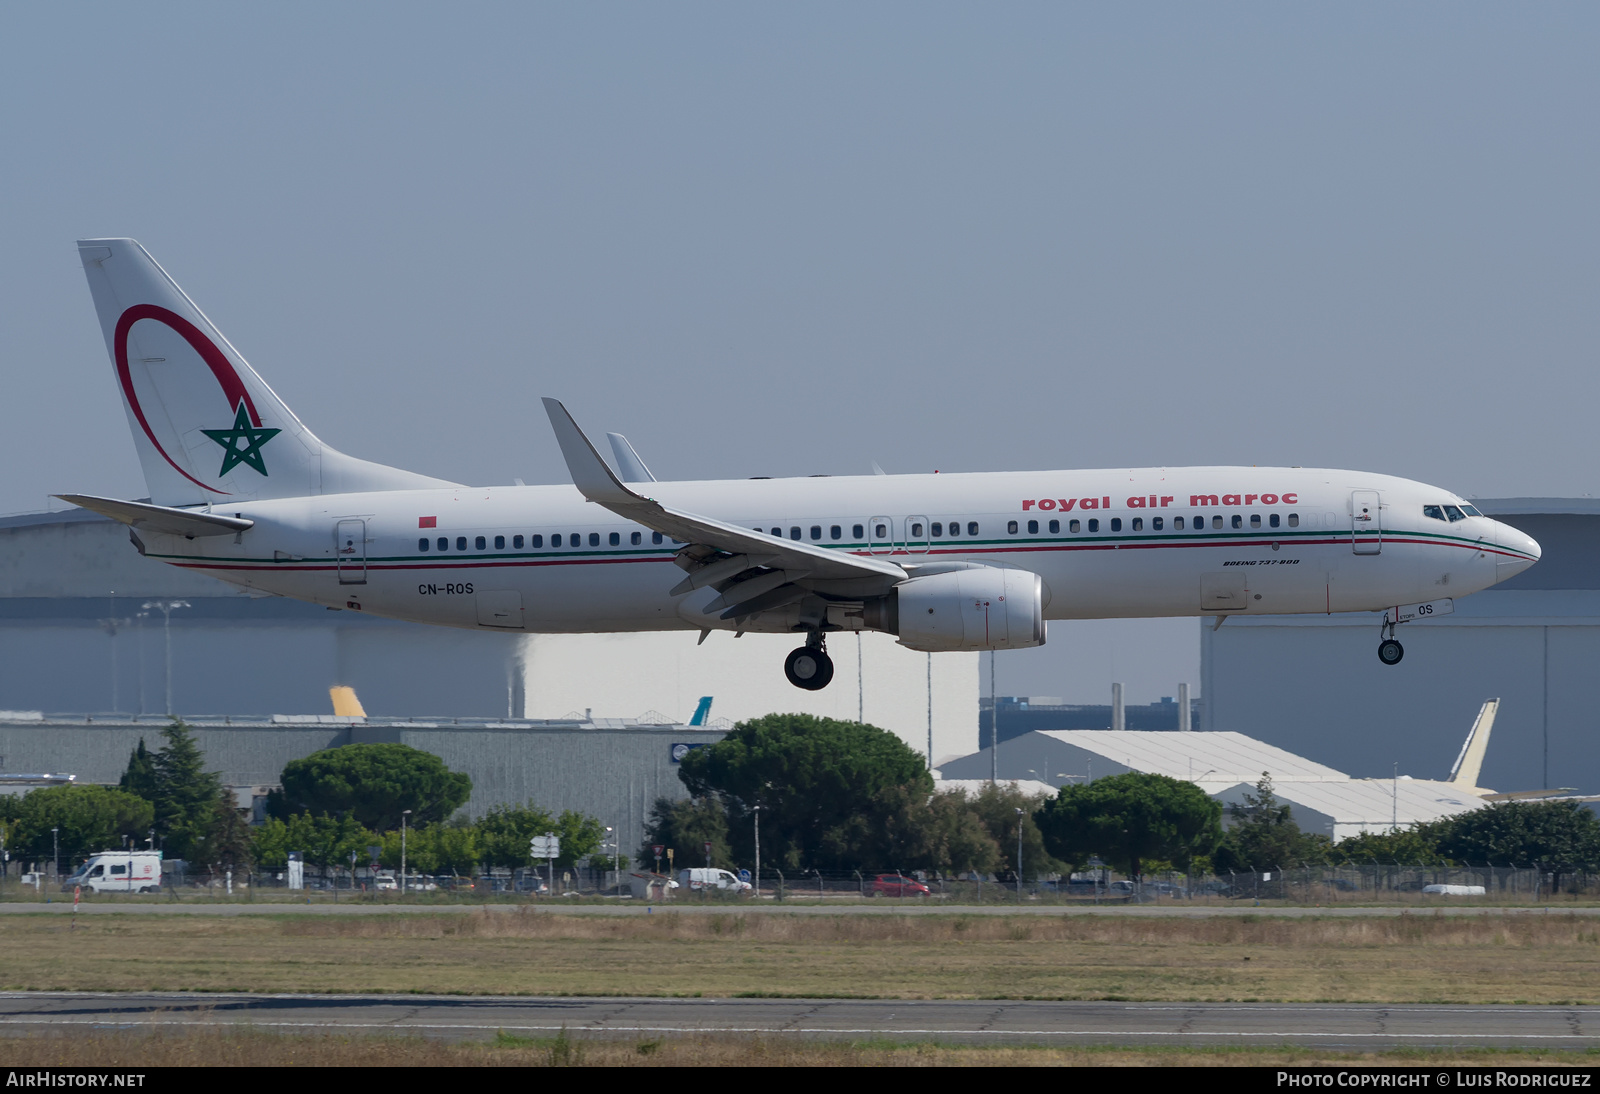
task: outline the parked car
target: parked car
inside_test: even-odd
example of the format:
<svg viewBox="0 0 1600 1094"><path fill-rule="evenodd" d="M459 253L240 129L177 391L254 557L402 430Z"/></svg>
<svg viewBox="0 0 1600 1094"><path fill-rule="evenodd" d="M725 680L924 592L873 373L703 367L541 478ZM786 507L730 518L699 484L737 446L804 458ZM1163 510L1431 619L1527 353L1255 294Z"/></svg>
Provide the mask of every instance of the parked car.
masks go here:
<svg viewBox="0 0 1600 1094"><path fill-rule="evenodd" d="M883 896L900 897L930 895L930 888L913 878L897 874L883 874L875 877L872 881L870 892L873 897Z"/></svg>

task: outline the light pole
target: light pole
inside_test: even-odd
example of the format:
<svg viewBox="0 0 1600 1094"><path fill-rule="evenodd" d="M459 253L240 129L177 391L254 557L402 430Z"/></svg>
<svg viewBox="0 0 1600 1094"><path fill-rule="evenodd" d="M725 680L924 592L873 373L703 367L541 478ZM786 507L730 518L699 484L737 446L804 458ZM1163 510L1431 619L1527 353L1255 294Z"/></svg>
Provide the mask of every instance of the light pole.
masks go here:
<svg viewBox="0 0 1600 1094"><path fill-rule="evenodd" d="M400 884L400 891L402 898L406 889L407 882L406 878L407 848L407 819L413 810L407 809L402 811L402 854Z"/></svg>
<svg viewBox="0 0 1600 1094"><path fill-rule="evenodd" d="M59 830L56 826L51 829L53 837L53 864L55 877L59 879Z"/></svg>
<svg viewBox="0 0 1600 1094"><path fill-rule="evenodd" d="M187 600L146 601L142 606L145 610L154 609L160 610L164 617L165 665L165 688L166 712L170 717L173 713L172 692L172 661L170 635L170 615L173 610L191 606Z"/></svg>
<svg viewBox="0 0 1600 1094"><path fill-rule="evenodd" d="M754 889L755 896L759 901L760 893L760 853L759 830L759 814L761 807L757 805L753 807L754 821L755 854Z"/></svg>
<svg viewBox="0 0 1600 1094"><path fill-rule="evenodd" d="M1024 810L1016 806L1015 811L1017 818L1018 826L1017 849L1017 893L1020 903L1022 890L1022 881L1023 861L1022 857Z"/></svg>

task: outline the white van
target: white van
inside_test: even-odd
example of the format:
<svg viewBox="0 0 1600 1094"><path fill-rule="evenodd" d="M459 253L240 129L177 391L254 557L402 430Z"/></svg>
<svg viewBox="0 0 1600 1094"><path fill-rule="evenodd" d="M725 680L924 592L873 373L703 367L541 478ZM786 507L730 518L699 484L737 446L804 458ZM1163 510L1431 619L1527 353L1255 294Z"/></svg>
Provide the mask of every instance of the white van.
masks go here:
<svg viewBox="0 0 1600 1094"><path fill-rule="evenodd" d="M79 886L94 892L130 892L153 893L160 890L162 853L158 851L103 851L92 856L62 883L62 891L69 892Z"/></svg>
<svg viewBox="0 0 1600 1094"><path fill-rule="evenodd" d="M752 886L727 870L715 868L687 868L680 871L678 882L680 887L694 891L709 890L722 890L738 892L750 890Z"/></svg>

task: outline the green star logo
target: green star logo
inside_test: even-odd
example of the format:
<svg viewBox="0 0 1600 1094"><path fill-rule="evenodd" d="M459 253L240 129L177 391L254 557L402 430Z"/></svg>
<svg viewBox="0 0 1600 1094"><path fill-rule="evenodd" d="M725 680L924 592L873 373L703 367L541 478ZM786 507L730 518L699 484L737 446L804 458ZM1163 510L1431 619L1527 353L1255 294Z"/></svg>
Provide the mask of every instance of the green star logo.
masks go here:
<svg viewBox="0 0 1600 1094"><path fill-rule="evenodd" d="M282 431L275 428L259 428L252 426L245 404L241 399L237 409L233 429L200 431L220 445L225 451L219 477L226 476L229 471L240 464L246 464L264 476L268 474L260 451L263 445Z"/></svg>

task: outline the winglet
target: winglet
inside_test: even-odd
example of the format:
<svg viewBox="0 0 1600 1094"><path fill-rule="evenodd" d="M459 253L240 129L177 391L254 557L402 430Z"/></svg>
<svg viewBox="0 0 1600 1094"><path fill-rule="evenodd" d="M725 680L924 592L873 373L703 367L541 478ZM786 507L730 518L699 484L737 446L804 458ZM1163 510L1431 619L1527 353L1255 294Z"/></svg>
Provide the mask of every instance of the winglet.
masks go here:
<svg viewBox="0 0 1600 1094"><path fill-rule="evenodd" d="M620 481L559 400L542 399L574 484L588 501L604 505L635 503L646 499L630 490Z"/></svg>

